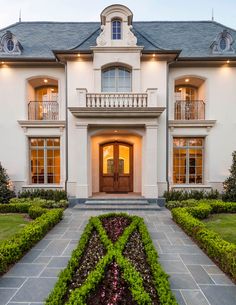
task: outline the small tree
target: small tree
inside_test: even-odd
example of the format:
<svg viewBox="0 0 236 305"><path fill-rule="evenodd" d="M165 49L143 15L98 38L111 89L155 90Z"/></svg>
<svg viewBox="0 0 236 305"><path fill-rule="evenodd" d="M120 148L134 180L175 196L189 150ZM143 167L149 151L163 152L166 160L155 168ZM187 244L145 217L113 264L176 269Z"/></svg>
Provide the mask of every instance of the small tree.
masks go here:
<svg viewBox="0 0 236 305"><path fill-rule="evenodd" d="M236 202L236 151L234 151L232 155L233 156L233 160L232 165L230 171L230 175L225 181L223 184L225 193L223 197L224 200L228 201L232 201Z"/></svg>
<svg viewBox="0 0 236 305"><path fill-rule="evenodd" d="M2 166L0 162L0 203L8 203L11 198L15 197L15 195L14 191L10 189L10 180L7 174L5 169Z"/></svg>

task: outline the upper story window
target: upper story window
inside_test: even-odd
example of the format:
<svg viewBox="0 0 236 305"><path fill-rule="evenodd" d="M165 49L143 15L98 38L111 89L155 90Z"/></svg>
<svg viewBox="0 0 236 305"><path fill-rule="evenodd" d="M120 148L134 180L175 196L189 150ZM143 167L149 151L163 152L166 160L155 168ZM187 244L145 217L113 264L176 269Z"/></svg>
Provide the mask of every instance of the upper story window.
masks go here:
<svg viewBox="0 0 236 305"><path fill-rule="evenodd" d="M23 49L21 45L17 39L15 35L14 35L9 31L7 31L0 39L0 54L9 55L20 55Z"/></svg>
<svg viewBox="0 0 236 305"><path fill-rule="evenodd" d="M124 67L112 67L106 69L102 71L102 92L130 92L132 91L131 80L131 71Z"/></svg>
<svg viewBox="0 0 236 305"><path fill-rule="evenodd" d="M117 20L113 20L112 23L112 39L115 40L120 40L121 38L121 21L116 19Z"/></svg>
<svg viewBox="0 0 236 305"><path fill-rule="evenodd" d="M224 30L223 32L219 33L213 42L211 46L212 50L212 54L228 54L235 53L233 46L234 41L232 37L232 36L228 30Z"/></svg>

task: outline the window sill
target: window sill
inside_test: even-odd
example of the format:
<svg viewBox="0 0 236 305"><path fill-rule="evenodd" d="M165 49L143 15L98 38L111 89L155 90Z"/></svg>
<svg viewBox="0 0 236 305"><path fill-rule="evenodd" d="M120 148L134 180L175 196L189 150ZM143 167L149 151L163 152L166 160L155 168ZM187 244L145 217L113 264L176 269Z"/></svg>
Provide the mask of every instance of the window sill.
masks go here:
<svg viewBox="0 0 236 305"><path fill-rule="evenodd" d="M41 188L56 189L54 188L60 189L64 188L64 185L60 184L27 184L29 185L24 185L22 186L23 190L25 188Z"/></svg>
<svg viewBox="0 0 236 305"><path fill-rule="evenodd" d="M188 189L193 188L210 188L211 190L212 186L203 184L174 184L170 187L173 188L187 188L185 189L190 188Z"/></svg>

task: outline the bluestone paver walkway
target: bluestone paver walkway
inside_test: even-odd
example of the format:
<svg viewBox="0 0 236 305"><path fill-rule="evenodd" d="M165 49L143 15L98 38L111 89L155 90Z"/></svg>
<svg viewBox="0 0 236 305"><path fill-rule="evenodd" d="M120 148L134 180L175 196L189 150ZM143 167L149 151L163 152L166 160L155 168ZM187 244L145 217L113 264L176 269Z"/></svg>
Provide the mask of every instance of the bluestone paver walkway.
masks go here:
<svg viewBox="0 0 236 305"><path fill-rule="evenodd" d="M169 280L173 291L178 301L179 305L236 305L236 287L231 281L198 247L171 219L170 212L163 208L161 211L130 211L129 213L140 216L144 218L157 250L159 254L159 260L165 270L170 276ZM98 215L106 211L81 211L76 208L70 208L65 211L63 220L57 225L27 254L0 279L0 305L41 305L53 287L57 279L58 273L66 266L72 251L75 247L90 216Z"/></svg>

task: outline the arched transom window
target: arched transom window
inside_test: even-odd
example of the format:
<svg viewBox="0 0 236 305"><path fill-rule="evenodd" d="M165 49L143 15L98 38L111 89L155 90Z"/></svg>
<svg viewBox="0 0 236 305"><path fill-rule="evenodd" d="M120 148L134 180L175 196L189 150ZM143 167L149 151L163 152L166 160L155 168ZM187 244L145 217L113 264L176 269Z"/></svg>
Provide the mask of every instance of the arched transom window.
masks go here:
<svg viewBox="0 0 236 305"><path fill-rule="evenodd" d="M115 40L120 40L121 38L121 21L116 19L117 20L113 20L112 23L112 39Z"/></svg>
<svg viewBox="0 0 236 305"><path fill-rule="evenodd" d="M102 92L131 92L131 73L127 68L123 67L111 67L102 71Z"/></svg>

